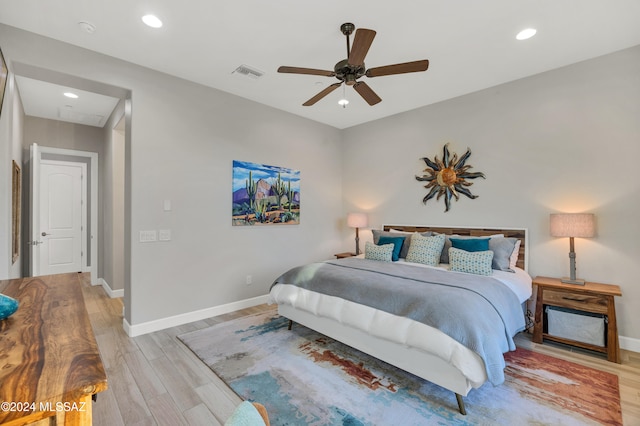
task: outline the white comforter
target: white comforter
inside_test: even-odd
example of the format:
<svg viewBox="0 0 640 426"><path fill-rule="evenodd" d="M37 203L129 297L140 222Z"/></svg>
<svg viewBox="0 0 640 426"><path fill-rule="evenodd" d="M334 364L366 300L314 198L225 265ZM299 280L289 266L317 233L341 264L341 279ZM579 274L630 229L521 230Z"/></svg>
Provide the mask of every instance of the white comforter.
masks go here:
<svg viewBox="0 0 640 426"><path fill-rule="evenodd" d="M284 304L317 316L328 318L343 324L366 332L374 336L421 350L441 358L461 371L469 381L472 387L478 387L487 380L484 364L480 356L440 331L417 321L394 315L369 307L335 297L318 293L287 284L276 284L270 292L270 303ZM522 303L530 297L532 290L531 277L523 270L517 269L515 273L494 270L493 277L502 282L514 292ZM411 263L417 267L429 267L424 265Z"/></svg>

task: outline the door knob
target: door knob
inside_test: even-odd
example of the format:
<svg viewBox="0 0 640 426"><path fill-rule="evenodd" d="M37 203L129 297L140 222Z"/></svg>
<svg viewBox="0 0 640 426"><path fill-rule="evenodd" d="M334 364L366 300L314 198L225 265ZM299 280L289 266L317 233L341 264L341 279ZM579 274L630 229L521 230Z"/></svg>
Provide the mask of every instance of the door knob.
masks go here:
<svg viewBox="0 0 640 426"><path fill-rule="evenodd" d="M52 235L47 233L47 232L42 232L41 235L43 236Z"/></svg>

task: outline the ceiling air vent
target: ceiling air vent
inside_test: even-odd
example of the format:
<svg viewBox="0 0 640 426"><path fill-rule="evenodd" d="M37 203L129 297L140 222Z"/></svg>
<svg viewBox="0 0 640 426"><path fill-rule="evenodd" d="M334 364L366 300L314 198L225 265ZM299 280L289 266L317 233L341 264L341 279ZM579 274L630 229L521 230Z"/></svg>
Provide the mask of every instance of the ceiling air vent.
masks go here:
<svg viewBox="0 0 640 426"><path fill-rule="evenodd" d="M246 76L254 79L258 79L264 75L264 72L248 66L246 65L241 65L232 72L235 74L237 74Z"/></svg>
<svg viewBox="0 0 640 426"><path fill-rule="evenodd" d="M102 127L104 124L105 116L98 114L90 114L74 111L68 108L58 108L58 117L65 121L92 126L98 127Z"/></svg>

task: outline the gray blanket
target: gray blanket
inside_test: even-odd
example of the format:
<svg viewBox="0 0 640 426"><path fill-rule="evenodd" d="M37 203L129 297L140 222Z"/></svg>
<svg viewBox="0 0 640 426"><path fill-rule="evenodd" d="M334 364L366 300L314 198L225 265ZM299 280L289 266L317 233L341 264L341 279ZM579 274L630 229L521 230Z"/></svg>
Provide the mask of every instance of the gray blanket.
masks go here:
<svg viewBox="0 0 640 426"><path fill-rule="evenodd" d="M504 352L515 350L514 335L525 328L524 316L517 296L505 285L494 278L405 265L399 263L381 262L362 259L347 258L334 261L316 263L294 268L277 278L274 283L292 284L309 290L341 298L378 309L395 315L407 317L438 329L478 354L485 363L488 380L496 386L504 381Z"/></svg>

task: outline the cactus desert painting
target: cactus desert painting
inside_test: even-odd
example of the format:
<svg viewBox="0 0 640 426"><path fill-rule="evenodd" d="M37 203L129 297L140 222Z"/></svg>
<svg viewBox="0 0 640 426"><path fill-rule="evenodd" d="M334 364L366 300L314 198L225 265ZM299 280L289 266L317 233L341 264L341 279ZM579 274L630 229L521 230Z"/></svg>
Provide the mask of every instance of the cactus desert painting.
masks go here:
<svg viewBox="0 0 640 426"><path fill-rule="evenodd" d="M268 225L295 225L300 223L300 172L292 169L234 160L233 165L233 185L232 222L233 226Z"/></svg>

